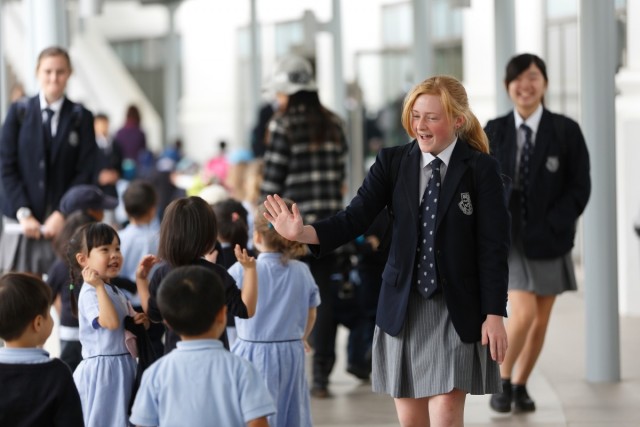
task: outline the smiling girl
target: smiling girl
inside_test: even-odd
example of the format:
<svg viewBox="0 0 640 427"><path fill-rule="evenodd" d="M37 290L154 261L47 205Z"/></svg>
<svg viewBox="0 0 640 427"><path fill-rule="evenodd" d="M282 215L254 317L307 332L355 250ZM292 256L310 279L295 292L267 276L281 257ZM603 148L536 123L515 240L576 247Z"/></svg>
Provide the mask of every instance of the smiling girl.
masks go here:
<svg viewBox="0 0 640 427"><path fill-rule="evenodd" d="M74 379L80 395L86 425L128 426L127 410L135 377L136 363L125 345L124 319L130 312L130 305L124 294L109 282L119 274L123 263L119 237L113 228L103 223L92 223L80 228L70 240L68 250L68 260L72 277L77 274L81 274L84 281L78 298L79 336L82 346L83 361L79 364L74 374ZM146 315L139 313L134 316L135 323L146 323Z"/></svg>
<svg viewBox="0 0 640 427"><path fill-rule="evenodd" d="M346 209L325 220L305 226L296 204L290 209L279 196L267 196L265 216L279 233L288 239L307 243L314 254L322 255L364 233L386 205L392 212L392 241L383 274L374 334L372 383L374 391L392 395L401 426L463 426L466 395L494 393L500 390L499 365L508 347L503 318L506 314L507 278L507 257L509 245L509 218L497 161L488 155L488 142L480 124L470 109L466 92L460 82L450 76L434 76L417 85L406 95L402 115L402 124L413 141L405 145L381 150L357 194Z"/></svg>

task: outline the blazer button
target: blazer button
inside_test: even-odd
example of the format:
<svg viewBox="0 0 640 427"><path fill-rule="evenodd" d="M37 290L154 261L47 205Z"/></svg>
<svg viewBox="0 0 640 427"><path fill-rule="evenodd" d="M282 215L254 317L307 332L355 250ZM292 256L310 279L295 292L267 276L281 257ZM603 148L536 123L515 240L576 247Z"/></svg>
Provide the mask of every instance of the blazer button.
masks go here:
<svg viewBox="0 0 640 427"><path fill-rule="evenodd" d="M44 187L44 183L43 181L39 181L38 185L40 189L43 189Z"/></svg>
<svg viewBox="0 0 640 427"><path fill-rule="evenodd" d="M39 167L40 169L44 169L45 168L45 164L44 160L41 160L39 163Z"/></svg>

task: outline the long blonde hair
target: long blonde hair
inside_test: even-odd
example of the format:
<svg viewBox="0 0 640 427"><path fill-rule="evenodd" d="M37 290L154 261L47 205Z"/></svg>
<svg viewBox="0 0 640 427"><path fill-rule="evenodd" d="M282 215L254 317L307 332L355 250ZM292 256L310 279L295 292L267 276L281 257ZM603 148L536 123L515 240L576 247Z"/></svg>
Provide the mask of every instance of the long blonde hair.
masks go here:
<svg viewBox="0 0 640 427"><path fill-rule="evenodd" d="M412 113L413 105L418 97L425 94L439 96L441 101L442 106L450 122L454 122L455 118L461 116L465 118L464 122L457 131L459 136L475 149L484 153L489 153L489 148L488 139L480 123L477 118L469 108L468 97L465 89L459 81L453 77L444 75L438 75L427 79L415 86L406 96L404 101L401 120L404 128L410 137L415 138L416 136L411 126Z"/></svg>

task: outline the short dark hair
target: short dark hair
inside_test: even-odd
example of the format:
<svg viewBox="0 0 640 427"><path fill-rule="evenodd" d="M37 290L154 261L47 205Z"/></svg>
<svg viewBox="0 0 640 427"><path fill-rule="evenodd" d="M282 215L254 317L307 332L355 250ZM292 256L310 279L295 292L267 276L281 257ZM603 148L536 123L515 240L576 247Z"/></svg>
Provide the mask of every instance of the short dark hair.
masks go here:
<svg viewBox="0 0 640 427"><path fill-rule="evenodd" d="M248 237L248 212L241 202L231 198L214 203L212 207L215 214L218 228L218 236L234 247L237 243L243 248L247 247Z"/></svg>
<svg viewBox="0 0 640 427"><path fill-rule="evenodd" d="M130 218L137 219L142 217L149 213L156 205L157 201L157 194L153 185L146 181L142 180L134 180L128 186L123 195L123 201L126 213Z"/></svg>
<svg viewBox="0 0 640 427"><path fill-rule="evenodd" d="M548 83L548 79L545 62L535 54L525 53L523 54L517 55L511 58L506 67L505 82L506 88L513 80L517 79L520 74L526 70L533 64L540 70L546 83Z"/></svg>
<svg viewBox="0 0 640 427"><path fill-rule="evenodd" d="M157 302L162 317L175 333L186 336L196 336L204 333L210 329L217 315L225 304L225 296L222 281L218 274L213 271L202 266L184 266L173 269L162 281L158 289Z"/></svg>
<svg viewBox="0 0 640 427"><path fill-rule="evenodd" d="M94 115L94 121L101 120L109 121L109 118L107 114L102 112L99 112Z"/></svg>
<svg viewBox="0 0 640 427"><path fill-rule="evenodd" d="M40 278L29 273L6 273L0 277L0 338L8 341L12 341L20 337L33 319L39 315L46 317L50 309L52 298L51 289Z"/></svg>
<svg viewBox="0 0 640 427"><path fill-rule="evenodd" d="M177 199L171 202L165 210L161 224L158 251L158 256L174 267L191 264L201 257L211 252L215 246L217 237L217 223L215 215L210 205L200 197L192 196Z"/></svg>

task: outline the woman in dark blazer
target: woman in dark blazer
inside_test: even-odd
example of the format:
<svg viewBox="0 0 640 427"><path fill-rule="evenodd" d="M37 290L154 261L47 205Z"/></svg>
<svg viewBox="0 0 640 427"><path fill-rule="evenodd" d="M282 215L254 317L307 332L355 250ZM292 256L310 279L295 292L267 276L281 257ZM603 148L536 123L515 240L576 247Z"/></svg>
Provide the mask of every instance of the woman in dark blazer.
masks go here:
<svg viewBox="0 0 640 427"><path fill-rule="evenodd" d="M513 406L516 411L535 411L535 403L529 396L525 386L542 347L553 304L557 295L565 291L577 289L571 257L577 221L586 206L590 192L589 157L583 136L577 123L564 116L552 113L544 108L543 101L548 82L545 63L537 55L523 54L512 58L506 68L505 86L516 109L506 115L488 122L485 130L490 141L491 154L497 158L504 172L513 182L509 205L512 216L512 242L509 258L509 296L510 310L507 325L509 349L500 370L503 382L503 392L492 396L490 406L498 412L509 412Z"/></svg>
<svg viewBox="0 0 640 427"><path fill-rule="evenodd" d="M508 344L502 318L506 313L509 237L510 221L497 161L488 155L488 142L479 122L470 110L465 88L451 76L435 76L417 85L405 98L402 116L403 127L414 140L408 144L381 150L357 194L346 209L325 220L305 226L296 205L290 212L279 196L269 196L265 202L268 212L266 216L278 232L289 239L311 244L315 255L324 254L364 233L385 205L393 212L392 239L389 256L382 276L383 283L378 304L373 350L373 390L394 396L400 425L428 425L437 421L439 425L462 426L466 393L478 394L493 393L500 390L498 363L502 361Z"/></svg>
<svg viewBox="0 0 640 427"><path fill-rule="evenodd" d="M55 258L50 242L62 229L64 218L58 208L61 197L72 185L92 183L94 173L97 148L94 134L92 114L82 106L71 101L64 96L67 81L72 71L69 55L63 48L50 47L43 50L38 57L36 73L40 86L40 93L32 98L25 98L12 104L5 121L0 139L0 155L2 183L6 192L6 198L3 208L5 229L0 240L0 271L26 271L42 274L46 272ZM7 227L14 227L12 232L7 232Z"/></svg>

